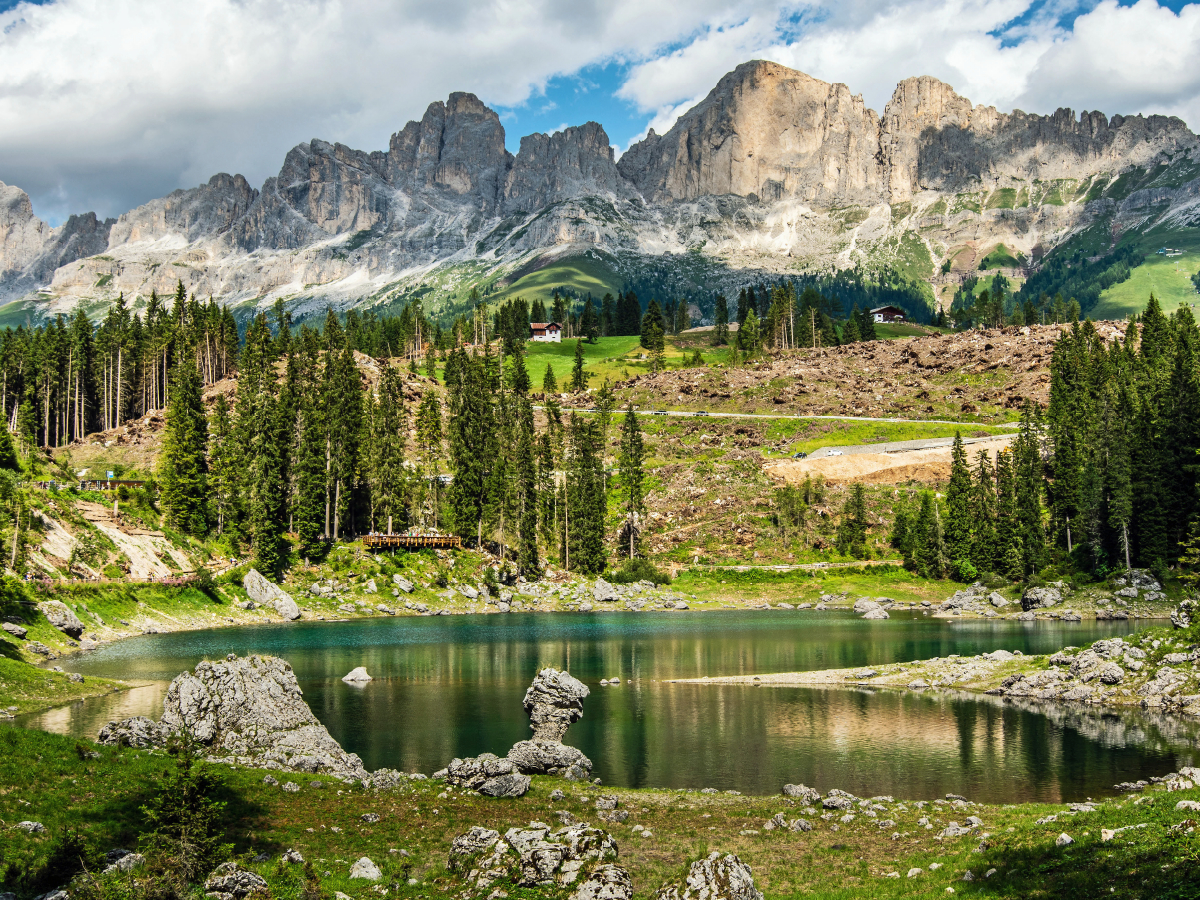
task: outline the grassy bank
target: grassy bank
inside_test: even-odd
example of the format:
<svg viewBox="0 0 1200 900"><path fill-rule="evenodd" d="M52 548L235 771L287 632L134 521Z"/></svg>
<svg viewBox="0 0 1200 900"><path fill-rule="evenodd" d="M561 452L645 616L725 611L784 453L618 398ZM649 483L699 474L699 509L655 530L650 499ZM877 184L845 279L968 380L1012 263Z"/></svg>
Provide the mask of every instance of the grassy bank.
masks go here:
<svg viewBox="0 0 1200 900"><path fill-rule="evenodd" d="M226 802L219 823L244 865L265 877L275 898L300 898L303 884L302 866L279 863L280 853L293 848L312 864L320 897L341 891L354 898L379 896L372 883L348 878L351 862L365 855L381 867L389 896L424 898L462 891L462 882L445 869L450 841L476 824L503 831L535 820L557 824L566 817L589 822L612 832L639 897L650 897L663 882L681 880L690 862L713 850L735 853L751 866L757 886L770 898L812 897L853 898L946 896L949 888L963 896L1028 898L1074 896L1193 897L1200 872L1200 838L1194 829L1194 813L1174 809L1179 799L1200 800L1198 789L1118 797L1074 813L1062 804L976 805L936 798L883 798L831 815L791 798L702 794L697 791L610 789L535 776L531 793L517 800L491 800L432 781L413 781L394 791L376 793L306 776L275 774L301 787L295 794L264 783L262 771L216 767L222 783L214 795ZM135 848L145 823L139 808L150 800L173 761L161 754L96 747L54 735L11 728L0 731L0 816L7 824L30 819L47 826L43 834L8 831L0 853L0 887L26 898L56 881L44 872L48 856L66 831L76 828L90 849ZM597 820L594 800L601 794L617 797L628 821L610 825ZM812 824L809 833L763 828L777 813ZM941 836L948 823L974 815L983 825L959 837ZM517 889L516 897L560 896L553 890ZM1106 840L1101 831L1141 825ZM1074 842L1061 848L1054 841L1065 832ZM550 799L555 788L566 791L563 800ZM381 817L375 824L363 820L370 812Z"/></svg>

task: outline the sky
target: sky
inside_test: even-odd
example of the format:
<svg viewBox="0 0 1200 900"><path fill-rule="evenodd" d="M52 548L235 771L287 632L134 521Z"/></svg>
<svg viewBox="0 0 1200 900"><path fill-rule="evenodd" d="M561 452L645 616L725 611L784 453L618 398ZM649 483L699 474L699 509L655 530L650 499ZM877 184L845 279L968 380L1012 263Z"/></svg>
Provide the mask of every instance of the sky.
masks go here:
<svg viewBox="0 0 1200 900"><path fill-rule="evenodd" d="M750 59L769 59L824 80L844 83L880 113L900 80L915 75L936 76L976 103L1048 114L1060 107L1125 114L1168 113L1200 128L1200 4L1173 0L710 0L188 0L182 4L156 0L0 0L0 180L28 191L37 214L56 226L70 214L87 211L111 217L177 188L193 187L219 172L242 173L255 187L277 172L289 147L316 137L364 150L386 150L389 136L454 90L472 91L500 113L510 151L517 152L521 136L596 120L604 126L618 155L652 128L663 134L681 113L703 98L725 72Z"/></svg>

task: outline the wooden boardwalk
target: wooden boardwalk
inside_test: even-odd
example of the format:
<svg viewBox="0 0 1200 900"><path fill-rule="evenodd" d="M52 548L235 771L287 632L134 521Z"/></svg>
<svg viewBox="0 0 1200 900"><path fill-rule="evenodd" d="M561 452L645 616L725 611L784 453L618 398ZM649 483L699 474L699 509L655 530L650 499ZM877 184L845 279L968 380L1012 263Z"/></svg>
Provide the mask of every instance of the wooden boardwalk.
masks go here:
<svg viewBox="0 0 1200 900"><path fill-rule="evenodd" d="M437 535L369 535L362 538L365 547L372 549L403 549L407 550L432 548L437 549L461 549L462 545L461 539L457 536Z"/></svg>

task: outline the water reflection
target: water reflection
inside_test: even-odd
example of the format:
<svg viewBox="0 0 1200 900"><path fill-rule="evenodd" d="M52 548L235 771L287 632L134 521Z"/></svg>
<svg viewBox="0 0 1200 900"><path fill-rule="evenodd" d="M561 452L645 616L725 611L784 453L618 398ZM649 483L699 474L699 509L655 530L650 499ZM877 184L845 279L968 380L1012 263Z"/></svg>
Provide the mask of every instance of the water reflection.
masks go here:
<svg viewBox="0 0 1200 900"><path fill-rule="evenodd" d="M530 735L520 702L531 675L543 665L563 666L594 688L583 717L567 737L595 761L598 775L608 784L734 789L749 793L774 793L788 780L860 793L932 798L950 792L996 801L1074 799L1105 793L1115 782L1162 774L1189 759L1196 734L1131 712L1116 729L1104 717L1068 716L972 698L804 688L670 684L664 679L864 665L998 649L1038 652L1129 631L1127 623L1062 624L939 620L916 615L869 622L840 613L736 612L478 617L319 623L163 635L129 640L73 661L75 671L149 682L149 687L24 718L23 724L92 737L104 722L127 715L159 716L165 683L200 659L252 652L278 654L291 661L311 708L344 747L360 754L369 768L387 766L430 773L455 756L499 752ZM377 679L363 688L343 684L340 676L361 664ZM622 677L620 687L598 687L599 678Z"/></svg>

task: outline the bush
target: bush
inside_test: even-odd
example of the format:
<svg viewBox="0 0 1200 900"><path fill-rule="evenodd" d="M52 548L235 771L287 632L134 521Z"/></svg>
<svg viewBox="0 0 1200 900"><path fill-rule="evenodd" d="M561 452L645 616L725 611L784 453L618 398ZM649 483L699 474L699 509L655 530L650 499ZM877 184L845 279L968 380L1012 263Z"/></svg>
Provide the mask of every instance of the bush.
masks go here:
<svg viewBox="0 0 1200 900"><path fill-rule="evenodd" d="M963 583L970 583L975 581L978 576L978 571L971 561L966 559L960 559L953 564L951 574L954 580Z"/></svg>
<svg viewBox="0 0 1200 900"><path fill-rule="evenodd" d="M76 828L69 828L59 833L49 851L46 861L40 868L34 880L35 888L53 889L69 882L78 874L87 870L93 870L101 865L103 857Z"/></svg>
<svg viewBox="0 0 1200 900"><path fill-rule="evenodd" d="M667 573L654 566L649 560L642 558L636 558L631 560L627 560L620 569L610 573L607 577L610 582L617 584L629 584L644 580L652 582L657 585L670 584L671 578Z"/></svg>

